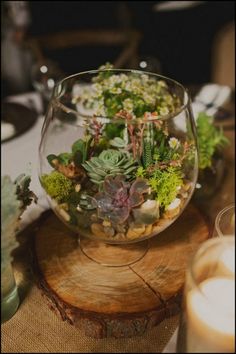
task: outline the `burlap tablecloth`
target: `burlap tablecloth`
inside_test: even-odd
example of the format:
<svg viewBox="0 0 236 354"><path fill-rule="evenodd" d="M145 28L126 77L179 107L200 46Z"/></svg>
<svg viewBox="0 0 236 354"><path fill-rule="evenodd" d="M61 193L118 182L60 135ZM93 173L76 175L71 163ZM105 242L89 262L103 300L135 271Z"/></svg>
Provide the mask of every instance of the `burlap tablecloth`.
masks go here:
<svg viewBox="0 0 236 354"><path fill-rule="evenodd" d="M25 279L25 273L22 273L22 267L18 265L16 273L17 281L19 285L20 295L22 300L19 308L14 316L7 322L2 325L1 348L3 353L87 353L99 353L97 352L118 353L132 352L137 353L146 353L150 352L161 353L171 337L178 324L178 315L165 320L160 324L147 332L143 335L138 337L114 339L116 338L95 339L85 336L81 330L63 321L54 314L49 308L46 301L35 284L31 281Z"/></svg>
<svg viewBox="0 0 236 354"><path fill-rule="evenodd" d="M174 331L178 322L178 316L165 320L158 326L150 330L145 334L140 337L125 338L119 339L112 338L100 339L94 339L85 336L82 331L61 320L53 313L49 309L39 290L33 285L15 315L9 321L2 325L2 330L1 345L3 353L86 353L98 353L100 352L113 353L137 352L146 353L150 352L161 353Z"/></svg>

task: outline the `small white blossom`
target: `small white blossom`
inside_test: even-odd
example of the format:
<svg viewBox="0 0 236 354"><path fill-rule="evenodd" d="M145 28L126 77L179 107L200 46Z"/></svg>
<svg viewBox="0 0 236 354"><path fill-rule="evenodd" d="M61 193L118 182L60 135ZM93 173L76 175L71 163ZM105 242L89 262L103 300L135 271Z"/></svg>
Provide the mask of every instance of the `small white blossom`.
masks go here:
<svg viewBox="0 0 236 354"><path fill-rule="evenodd" d="M122 91L120 87L114 87L110 89L110 92L113 94L120 94Z"/></svg>
<svg viewBox="0 0 236 354"><path fill-rule="evenodd" d="M151 104L155 104L155 97L151 96L151 95L144 91L143 93L143 97L146 103Z"/></svg>
<svg viewBox="0 0 236 354"><path fill-rule="evenodd" d="M168 114L169 113L169 109L166 107L161 107L160 110L160 115L163 116Z"/></svg>
<svg viewBox="0 0 236 354"><path fill-rule="evenodd" d="M120 78L120 82L127 82L128 80L128 76L125 74L121 73L119 76Z"/></svg>
<svg viewBox="0 0 236 354"><path fill-rule="evenodd" d="M100 116L104 116L106 115L104 107L104 105L103 101L99 101L99 102L96 108L96 115Z"/></svg>
<svg viewBox="0 0 236 354"><path fill-rule="evenodd" d="M176 138L173 137L169 139L169 146L173 149L177 149L180 145L180 141Z"/></svg>
<svg viewBox="0 0 236 354"><path fill-rule="evenodd" d="M167 85L165 81L161 80L159 80L158 83L159 86L163 88L167 87Z"/></svg>
<svg viewBox="0 0 236 354"><path fill-rule="evenodd" d="M129 98L128 98L123 101L123 106L124 110L125 110L130 113L132 113L133 109L133 103L131 99Z"/></svg>
<svg viewBox="0 0 236 354"><path fill-rule="evenodd" d="M94 90L96 95L98 96L102 95L103 91L102 85L98 84L100 83L96 83L92 85L93 90Z"/></svg>
<svg viewBox="0 0 236 354"><path fill-rule="evenodd" d="M149 78L147 74L143 74L142 73L141 78L144 84L148 82L147 81L149 80Z"/></svg>
<svg viewBox="0 0 236 354"><path fill-rule="evenodd" d="M121 79L120 78L118 75L114 75L110 76L107 80L106 79L105 86L107 86L107 88L112 89L115 85L120 84Z"/></svg>
<svg viewBox="0 0 236 354"><path fill-rule="evenodd" d="M128 81L123 81L121 84L122 89L127 90L125 91L131 92L132 91L131 82L130 81L126 82Z"/></svg>

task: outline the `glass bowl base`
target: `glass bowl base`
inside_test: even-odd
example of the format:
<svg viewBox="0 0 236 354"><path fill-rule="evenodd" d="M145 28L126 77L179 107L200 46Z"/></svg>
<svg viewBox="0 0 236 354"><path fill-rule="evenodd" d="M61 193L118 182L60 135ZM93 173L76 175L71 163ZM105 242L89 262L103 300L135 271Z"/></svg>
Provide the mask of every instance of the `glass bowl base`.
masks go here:
<svg viewBox="0 0 236 354"><path fill-rule="evenodd" d="M97 263L104 266L111 267L118 267L127 266L132 264L142 259L147 252L149 248L149 241L147 240L138 243L125 245L119 245L109 244L102 242L98 242L81 237L79 239L79 245L81 250L88 258Z"/></svg>

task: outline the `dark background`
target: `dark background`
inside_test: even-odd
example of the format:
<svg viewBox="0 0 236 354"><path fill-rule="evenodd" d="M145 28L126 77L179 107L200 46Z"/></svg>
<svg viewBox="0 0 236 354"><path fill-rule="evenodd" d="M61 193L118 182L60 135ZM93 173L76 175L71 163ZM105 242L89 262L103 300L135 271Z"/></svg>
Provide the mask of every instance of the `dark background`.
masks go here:
<svg viewBox="0 0 236 354"><path fill-rule="evenodd" d="M229 23L235 21L235 1L202 1L196 6L179 10L165 11L154 11L154 5L168 2L159 1L27 1L30 21L22 30L10 22L7 6L8 1L2 1L1 6L2 31L1 36L2 49L1 57L4 62L2 66L1 97L28 91L34 90L32 75L36 60L35 53L26 44L28 39L73 30L137 30L141 35L141 41L138 48L137 62L135 68L155 72L172 78L186 85L198 85L212 81L212 70L214 58L212 52L217 34ZM49 50L44 48L44 56L58 65L64 76L88 70L96 69L107 62L113 63L122 51L124 47L115 45L87 45L70 47L63 49ZM146 61L147 65L146 69L140 68L141 61ZM16 16L20 17L18 12Z"/></svg>
<svg viewBox="0 0 236 354"><path fill-rule="evenodd" d="M139 50L140 59L150 57L157 59L161 66L161 73L184 83L202 83L210 81L212 56L211 55L213 41L216 34L226 23L234 20L234 1L206 1L192 8L165 12L153 12L153 7L158 1L29 1L32 19L32 23L28 32L33 35L38 35L52 33L70 29L117 29L127 27L138 29L143 36ZM62 69L68 73L73 73L83 70L87 70L96 68L107 61L113 61L121 48L93 47L79 48L72 48L51 53L47 53L51 58L59 62Z"/></svg>

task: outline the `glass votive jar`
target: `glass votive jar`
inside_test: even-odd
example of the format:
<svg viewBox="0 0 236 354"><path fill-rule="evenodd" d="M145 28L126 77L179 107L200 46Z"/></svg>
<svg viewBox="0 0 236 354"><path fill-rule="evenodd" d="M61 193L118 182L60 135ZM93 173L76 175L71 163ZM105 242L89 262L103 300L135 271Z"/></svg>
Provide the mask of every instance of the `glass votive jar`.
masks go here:
<svg viewBox="0 0 236 354"><path fill-rule="evenodd" d="M1 260L1 323L3 323L10 319L15 313L17 311L20 301L17 287L10 258L8 259Z"/></svg>
<svg viewBox="0 0 236 354"><path fill-rule="evenodd" d="M220 236L218 237L226 236L235 235L235 206L234 204L230 204L219 212L215 219L214 236Z"/></svg>
<svg viewBox="0 0 236 354"><path fill-rule="evenodd" d="M232 236L226 236L221 238L213 238L206 241L201 245L190 261L186 272L186 276L182 311L177 344L177 353L231 353L235 352L235 238Z"/></svg>

